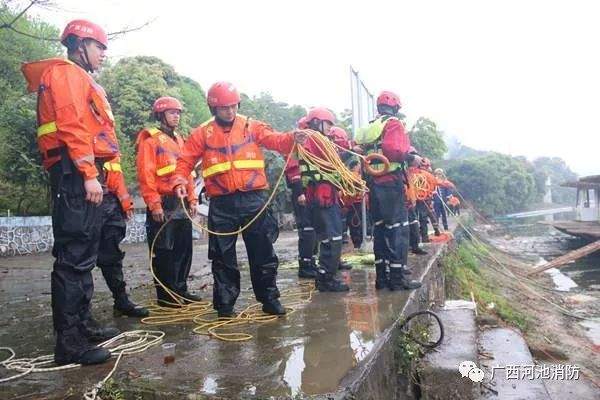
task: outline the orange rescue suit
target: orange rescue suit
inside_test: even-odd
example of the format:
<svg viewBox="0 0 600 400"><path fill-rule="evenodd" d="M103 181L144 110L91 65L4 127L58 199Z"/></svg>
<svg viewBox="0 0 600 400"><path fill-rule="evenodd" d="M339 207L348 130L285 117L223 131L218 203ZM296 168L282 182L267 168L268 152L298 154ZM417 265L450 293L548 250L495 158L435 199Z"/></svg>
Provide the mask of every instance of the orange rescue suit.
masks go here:
<svg viewBox="0 0 600 400"><path fill-rule="evenodd" d="M184 146L184 141L182 137L175 132L174 138L156 128L146 128L139 132L136 143L137 147L137 157L136 161L138 181L141 193L144 200L151 212L157 210L162 210L162 206L161 195L174 195L171 182L178 158ZM190 173L192 169L185 175L190 178L187 183L188 201L191 203L197 201L197 197L194 190L194 181Z"/></svg>
<svg viewBox="0 0 600 400"><path fill-rule="evenodd" d="M120 158L117 158L113 160L105 162L103 166L106 176L106 185L108 190L116 196L119 200L124 213L126 213L133 210L134 206L132 199L128 192L121 167Z"/></svg>
<svg viewBox="0 0 600 400"><path fill-rule="evenodd" d="M207 194L212 197L233 193L237 191L250 191L268 188L268 183L264 168L264 157L259 145L286 155L292 151L294 144L294 138L292 133L280 133L273 130L269 125L238 114L230 128L224 128L211 119L194 130L187 141L177 164L173 187L187 182L186 178L198 160L202 159L201 168Z"/></svg>
<svg viewBox="0 0 600 400"><path fill-rule="evenodd" d="M95 159L113 160L120 155L115 130L114 118L104 90L85 70L69 60L55 58L24 64L22 70L28 82L28 90L38 92L38 105L37 114L38 126L37 137L39 150L42 154L44 167L48 169L61 159L61 147L66 147L70 158L86 180L96 177L99 173L95 165Z"/></svg>

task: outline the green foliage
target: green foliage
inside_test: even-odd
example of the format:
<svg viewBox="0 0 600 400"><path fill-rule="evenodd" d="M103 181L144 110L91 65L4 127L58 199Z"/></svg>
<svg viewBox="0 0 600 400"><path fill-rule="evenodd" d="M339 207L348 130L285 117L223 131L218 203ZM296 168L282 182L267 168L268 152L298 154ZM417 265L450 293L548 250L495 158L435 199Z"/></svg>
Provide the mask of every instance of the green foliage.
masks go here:
<svg viewBox="0 0 600 400"><path fill-rule="evenodd" d="M263 93L252 98L242 94L240 113L252 118L268 123L275 129L279 131L289 131L296 127L297 120L306 114L305 108L296 105L291 106L286 103L275 101L269 93ZM271 189L273 189L285 165L285 161L282 156L277 153L266 150L265 157L266 171ZM291 206L288 200L288 190L283 179L282 182L277 188L277 194L273 202L273 208L275 212L286 211L291 211Z"/></svg>
<svg viewBox="0 0 600 400"><path fill-rule="evenodd" d="M441 131L439 131L435 122L425 117L420 117L416 122L409 132L411 143L419 152L422 155L433 160L440 160L448 150Z"/></svg>
<svg viewBox="0 0 600 400"><path fill-rule="evenodd" d="M571 205L575 202L576 196L576 191L573 189L556 186L569 181L575 181L578 177L568 166L563 159L556 157L541 157L534 160L533 164L539 176L537 179L543 179L545 186L545 178L550 176L552 185L552 200L554 203Z"/></svg>
<svg viewBox="0 0 600 400"><path fill-rule="evenodd" d="M463 241L455 250L447 254L443 260L447 296L451 298L470 300L472 292L477 303L478 311L482 314L493 312L504 321L526 332L530 325L530 318L513 306L507 298L500 293L497 281L490 272L482 266L482 256L489 254L489 249L482 244L476 245L469 242ZM492 311L486 307L493 303Z"/></svg>
<svg viewBox="0 0 600 400"><path fill-rule="evenodd" d="M26 82L20 70L22 62L54 57L60 55L60 50L56 42L33 39L8 29L0 29L0 102L0 140L3 144L0 148L0 210L11 209L12 214L45 214L49 212L49 197L47 191L47 176L40 165L41 161L36 142L36 102L35 95L28 95L26 91ZM43 37L58 37L58 30L45 23L22 17L15 23L15 29ZM15 13L3 6L0 10L0 21L13 20Z"/></svg>
<svg viewBox="0 0 600 400"><path fill-rule="evenodd" d="M538 193L533 175L523 160L516 159L509 156L496 153L491 153L487 155L465 160L450 161L447 166L446 173L467 199L472 200L483 213L490 215L497 215L517 211L524 208L537 198Z"/></svg>

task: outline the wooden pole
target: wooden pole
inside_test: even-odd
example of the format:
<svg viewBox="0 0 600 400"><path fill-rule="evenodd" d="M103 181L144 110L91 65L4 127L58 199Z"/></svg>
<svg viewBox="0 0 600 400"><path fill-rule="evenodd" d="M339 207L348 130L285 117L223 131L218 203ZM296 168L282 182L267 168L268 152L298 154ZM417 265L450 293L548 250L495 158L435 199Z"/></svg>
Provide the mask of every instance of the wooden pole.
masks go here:
<svg viewBox="0 0 600 400"><path fill-rule="evenodd" d="M600 249L600 240L598 240L580 248L572 251L528 272L527 276L535 275L536 274L542 272L551 268L559 268L570 262L580 258L596 251Z"/></svg>

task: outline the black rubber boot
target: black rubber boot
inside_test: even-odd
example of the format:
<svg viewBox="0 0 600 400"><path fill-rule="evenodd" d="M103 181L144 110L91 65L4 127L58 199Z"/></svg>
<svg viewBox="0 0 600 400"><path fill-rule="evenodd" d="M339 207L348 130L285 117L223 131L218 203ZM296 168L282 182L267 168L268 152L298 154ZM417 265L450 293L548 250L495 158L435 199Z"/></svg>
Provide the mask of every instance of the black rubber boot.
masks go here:
<svg viewBox="0 0 600 400"><path fill-rule="evenodd" d="M111 356L111 354L107 349L99 347L94 347L81 355L77 362L78 363L84 365L91 365L103 363L109 360Z"/></svg>
<svg viewBox="0 0 600 400"><path fill-rule="evenodd" d="M408 267L401 264L395 263L390 263L390 283L389 288L393 291L402 290L406 290L415 289L421 287L421 283L413 280L409 280L406 278Z"/></svg>
<svg viewBox="0 0 600 400"><path fill-rule="evenodd" d="M81 326L81 332L89 341L94 342L102 342L110 339L122 333L116 328L112 327L103 327L96 321L92 318L91 318L84 321Z"/></svg>
<svg viewBox="0 0 600 400"><path fill-rule="evenodd" d="M218 317L221 318L232 318L236 315L233 309L228 309L226 310L217 310Z"/></svg>
<svg viewBox="0 0 600 400"><path fill-rule="evenodd" d="M124 294L116 298L113 309L115 316L125 316L139 318L143 318L149 316L149 311L145 308L134 303L130 301L126 294Z"/></svg>
<svg viewBox="0 0 600 400"><path fill-rule="evenodd" d="M327 273L320 273L316 280L316 288L321 292L344 292L349 291L349 286L338 279L335 278L331 275Z"/></svg>
<svg viewBox="0 0 600 400"><path fill-rule="evenodd" d="M88 365L103 363L107 361L111 356L108 350L91 345L86 338L82 336L77 329L76 333L70 334L67 332L57 333L57 344L55 349L54 360L57 365L77 364Z"/></svg>
<svg viewBox="0 0 600 400"><path fill-rule="evenodd" d="M418 247L411 249L411 251L413 254L420 255L424 255L428 254L428 252L420 248L421 247Z"/></svg>
<svg viewBox="0 0 600 400"><path fill-rule="evenodd" d="M376 275L375 286L377 290L381 290L389 286L389 278L387 268L387 263L383 260L379 260L375 263L376 271Z"/></svg>
<svg viewBox="0 0 600 400"><path fill-rule="evenodd" d="M190 291L185 291L187 292L179 293L179 295L185 298L184 301L186 303L200 302L202 301L202 297L199 295L194 294L189 292Z"/></svg>
<svg viewBox="0 0 600 400"><path fill-rule="evenodd" d="M285 309L278 299L271 299L273 300L266 301L263 303L262 310L264 313L272 315L283 315L287 314Z"/></svg>
<svg viewBox="0 0 600 400"><path fill-rule="evenodd" d="M316 268L313 263L313 259L312 258L310 259L299 259L299 264L298 277L303 278L316 278L317 274L317 272Z"/></svg>

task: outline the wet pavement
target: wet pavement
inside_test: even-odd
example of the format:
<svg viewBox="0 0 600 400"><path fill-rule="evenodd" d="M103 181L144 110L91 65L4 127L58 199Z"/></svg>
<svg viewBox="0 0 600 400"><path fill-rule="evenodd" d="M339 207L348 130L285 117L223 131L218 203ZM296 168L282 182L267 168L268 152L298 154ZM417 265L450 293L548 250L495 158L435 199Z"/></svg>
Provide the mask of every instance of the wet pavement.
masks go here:
<svg viewBox="0 0 600 400"><path fill-rule="evenodd" d="M269 323L244 327L242 331L253 335L253 339L246 342L224 342L193 333L193 323L157 327L167 334L165 341L176 343L175 363L163 365L163 354L159 347L123 359L114 377L116 382L130 393L141 393L145 398L286 398L303 395L321 395L338 391L344 378L362 368L384 335L385 330L397 321L407 304L410 292L376 291L374 285L375 272L373 266L364 266L342 274L351 287L350 293L315 293L310 303L299 306L294 313ZM53 345L49 281L51 258L49 254L0 259L0 328L0 346L10 346L21 356L35 356L50 353ZM113 366L111 362L104 365L88 367L69 371L34 374L0 386L1 399L80 398L83 392L105 376ZM153 298L145 244L126 246L126 275L134 300L143 301ZM95 271L96 292L93 301L94 314L100 321L115 325L123 331L137 329L157 329L127 318L114 319L112 315L112 301L99 271ZM299 282L295 265L297 235L292 232L285 232L275 246L283 263L278 279L279 289L297 288ZM191 288L209 297L211 290L205 243L196 243ZM431 267L430 260L441 244L428 244L429 256L409 256L414 278L421 278ZM242 266L242 292L236 306L237 312L253 301L247 266ZM241 244L238 253L242 264L245 260L245 253Z"/></svg>

